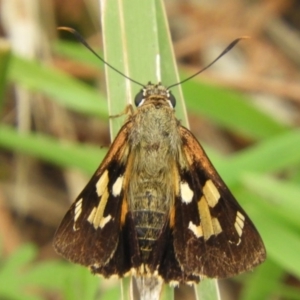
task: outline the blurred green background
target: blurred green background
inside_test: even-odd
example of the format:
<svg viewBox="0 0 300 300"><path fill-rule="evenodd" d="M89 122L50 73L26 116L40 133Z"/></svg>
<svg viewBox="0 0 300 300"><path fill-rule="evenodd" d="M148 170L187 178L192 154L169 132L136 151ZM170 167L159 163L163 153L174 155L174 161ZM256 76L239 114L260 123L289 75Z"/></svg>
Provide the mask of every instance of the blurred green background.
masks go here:
<svg viewBox="0 0 300 300"><path fill-rule="evenodd" d="M244 40L212 67L194 79L182 85L191 130L201 142L218 171L255 224L262 236L268 252L268 260L252 272L219 282L222 299L300 299L300 135L299 126L300 76L300 33L300 6L298 1L266 0L164 1L166 16L153 11L145 12L132 1L121 1L131 24L137 23L136 29L144 42L137 44L134 33L126 32L126 40L137 53L130 56L130 73L137 81L152 80L153 63L148 65L148 50L159 45L166 58L161 63L164 85L173 84L176 77L171 55L164 45L169 43L164 35L159 35L157 40L150 38L148 32L155 31L154 24L162 26L168 21L177 64L182 79L204 67L220 54L233 39L249 35L251 39ZM120 92L123 86L111 82L106 86L106 75L102 64L85 49L68 33L57 31L56 26L69 26L77 29L99 54L105 53L112 65L118 66L120 62L114 48L118 27L101 28L99 3L95 1L30 1L0 0L0 9L0 128L0 299L117 299L121 293L118 281L109 281L92 276L85 268L67 263L55 254L51 244L55 230L67 209L100 163L110 143L108 111L121 112L128 99L124 96L112 96L114 92ZM188 291L181 289L174 299L192 299ZM184 121L184 110L179 103L178 116ZM113 135L123 120L114 121ZM110 48L102 43L105 32L104 40L110 42ZM152 18L140 20L143 13ZM116 9L112 18L120 18ZM133 93L141 88L133 85ZM174 93L181 100L180 90ZM106 91L111 96L108 103Z"/></svg>

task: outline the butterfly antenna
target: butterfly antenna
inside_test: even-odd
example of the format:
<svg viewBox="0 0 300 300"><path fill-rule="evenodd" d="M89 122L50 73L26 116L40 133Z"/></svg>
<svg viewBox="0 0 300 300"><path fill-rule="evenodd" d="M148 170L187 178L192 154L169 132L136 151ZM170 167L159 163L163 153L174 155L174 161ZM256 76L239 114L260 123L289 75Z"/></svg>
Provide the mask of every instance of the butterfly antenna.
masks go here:
<svg viewBox="0 0 300 300"><path fill-rule="evenodd" d="M82 44L89 50L106 65L119 74L132 82L144 87L144 85L137 81L129 77L123 73L107 62L99 55L98 55L86 41L75 29L68 27L59 27L56 29L60 30L67 31L73 34L80 43Z"/></svg>
<svg viewBox="0 0 300 300"><path fill-rule="evenodd" d="M177 83L171 85L166 88L169 89L173 87L181 84L193 78L207 69L220 59L223 56L233 48L240 40L244 39L248 39L251 37L245 36L238 38L233 41L224 49L220 55L209 64L205 67L199 71L185 79Z"/></svg>

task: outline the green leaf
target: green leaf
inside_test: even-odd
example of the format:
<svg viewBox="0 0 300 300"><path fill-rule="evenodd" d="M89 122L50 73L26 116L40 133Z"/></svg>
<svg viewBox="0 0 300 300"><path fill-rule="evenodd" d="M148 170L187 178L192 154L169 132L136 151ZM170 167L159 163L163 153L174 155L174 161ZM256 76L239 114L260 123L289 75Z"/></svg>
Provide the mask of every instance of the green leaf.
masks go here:
<svg viewBox="0 0 300 300"><path fill-rule="evenodd" d="M286 125L281 124L266 114L258 110L250 103L248 98L240 93L223 88L211 85L212 84L202 83L198 80L190 80L182 85L188 110L192 112L198 113L212 120L217 124L234 132L256 140L260 140L286 132L288 128ZM185 74L183 78L188 77Z"/></svg>
<svg viewBox="0 0 300 300"><path fill-rule="evenodd" d="M96 116L107 120L107 105L104 97L99 94L99 92L84 83L48 66L42 65L37 62L27 60L13 55L8 77L14 82L32 91L41 92L52 98L52 100L67 108L92 116Z"/></svg>
<svg viewBox="0 0 300 300"><path fill-rule="evenodd" d="M292 167L300 163L300 153L299 149L300 139L300 130L292 130L294 131L285 132L277 136L265 140L260 143L239 152L223 160L219 160L214 163L227 184L233 184L237 182L242 174L249 171L262 173L280 171L286 168Z"/></svg>
<svg viewBox="0 0 300 300"><path fill-rule="evenodd" d="M284 222L282 217L277 213L275 209L269 209L270 207L263 199L256 195L245 189L234 190L238 200L239 199L247 199L247 202L243 200L243 207L254 223L261 235L265 244L267 251L267 257L271 258L275 262L280 266L292 274L300 278L300 262L299 258L300 248L299 231L294 228L288 223Z"/></svg>
<svg viewBox="0 0 300 300"><path fill-rule="evenodd" d="M20 268L20 266L27 264L33 260L36 256L37 252L37 248L30 244L27 244L17 249L14 253L10 255L9 259L6 260L4 264L2 264L1 269L0 275L1 279L0 282L2 282L6 281L6 279L10 277L8 274L13 273L17 273L16 270Z"/></svg>
<svg viewBox="0 0 300 300"><path fill-rule="evenodd" d="M89 270L82 266L76 265L72 265L72 267L68 273L68 277L65 278L63 288L64 299L69 300L93 299L97 299L97 294L99 290L100 278L96 276L92 276Z"/></svg>
<svg viewBox="0 0 300 300"><path fill-rule="evenodd" d="M300 231L300 221L298 209L299 205L300 193L300 189L299 184L291 183L283 180L279 180L268 176L256 173L248 173L243 175L241 180L245 187L253 193L266 200L266 206L268 211L272 211L274 214L278 215L279 218L286 223L290 223L295 229Z"/></svg>
<svg viewBox="0 0 300 300"><path fill-rule="evenodd" d="M23 278L26 277L26 268L32 261L36 256L38 250L32 245L28 244L19 248L12 254L1 264L0 273L0 283L1 281L0 290L0 298L3 299L22 300L20 299L31 300L41 300L42 298L38 296L33 292L27 291Z"/></svg>
<svg viewBox="0 0 300 300"><path fill-rule="evenodd" d="M217 280L209 279L204 279L197 285L195 285L195 290L197 294L197 298L195 299L201 299L210 300L221 299L220 296L218 284Z"/></svg>
<svg viewBox="0 0 300 300"><path fill-rule="evenodd" d="M161 81L166 85L170 85L179 81L179 78L173 52L167 20L162 0L151 1L129 0L122 1L110 0L102 3L102 22L105 60L116 68L131 78L138 81L143 85L147 84L150 81L154 83ZM132 102L137 91L141 88L121 76L113 70L106 68L106 73L107 91L109 103L109 109L110 115L117 115L121 113L127 104ZM176 96L177 100L176 112L178 117L182 120L183 124L188 124L180 86L172 88L172 93ZM112 137L114 137L120 128L124 121L120 118L111 120L111 127ZM208 282L211 299L218 299L218 290L214 281L212 280ZM199 293L207 289L206 285L199 285L197 288ZM134 7L134 14L131 12Z"/></svg>
<svg viewBox="0 0 300 300"><path fill-rule="evenodd" d="M55 43L53 47L55 52L61 55L82 63L85 65L88 65L94 68L101 69L103 68L103 64L94 54L90 53L88 53L87 49L82 45L77 42L72 42L62 41L60 40ZM97 49L92 48L101 56L102 56Z"/></svg>
<svg viewBox="0 0 300 300"><path fill-rule="evenodd" d="M114 1L106 2L102 9L103 16L102 19L103 24L104 52L106 61L131 78L138 81L143 85L147 84L150 81L156 83L160 81L167 84L170 84L178 81L178 75L173 53L170 37L163 5L160 1L127 1L122 2ZM107 95L108 95L110 115L116 115L123 111L126 105L133 102L135 95L141 88L137 85L124 78L113 70L106 68ZM172 90L177 97L177 110L178 114L185 124L187 122L184 118L184 113L181 92L178 86ZM120 118L114 120L111 129L115 136L124 121ZM132 8L136 12L132 15ZM158 57L160 57L160 64L158 64Z"/></svg>
<svg viewBox="0 0 300 300"><path fill-rule="evenodd" d="M270 259L269 259L257 268L255 272L251 275L247 274L246 279L247 284L245 284L240 297L241 300L266 299L270 299L276 296L276 289L273 288L280 282L284 276L284 269L280 267L276 264Z"/></svg>
<svg viewBox="0 0 300 300"><path fill-rule="evenodd" d="M89 174L93 173L103 158L106 152L106 149L98 149L92 146L75 144L71 142L58 140L38 133L22 134L18 133L16 129L3 125L0 128L0 146L22 153L25 153L65 167L77 167Z"/></svg>
<svg viewBox="0 0 300 300"><path fill-rule="evenodd" d="M10 61L11 55L10 46L9 42L4 40L5 39L1 39L0 42L0 110L2 110L2 106L4 98L4 93L6 89L7 75L7 73Z"/></svg>

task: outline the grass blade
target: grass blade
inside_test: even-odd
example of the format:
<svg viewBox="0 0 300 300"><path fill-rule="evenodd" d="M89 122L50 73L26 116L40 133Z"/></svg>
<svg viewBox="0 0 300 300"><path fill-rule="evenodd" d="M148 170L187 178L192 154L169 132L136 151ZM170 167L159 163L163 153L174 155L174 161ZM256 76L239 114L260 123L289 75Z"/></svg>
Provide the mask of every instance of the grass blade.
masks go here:
<svg viewBox="0 0 300 300"><path fill-rule="evenodd" d="M135 80L138 80L141 84L145 84L151 81L155 83L160 81L166 85L170 85L179 81L179 78L172 48L166 15L164 9L163 2L159 0L153 1L147 1L131 0L123 1L111 0L102 2L102 22L105 59L116 68ZM120 114L128 103L131 103L136 93L140 88L136 85L123 78L113 70L106 68L107 93L108 97L110 115L115 115ZM177 116L182 120L183 124L188 124L180 86L171 90L176 97L178 102L176 110ZM114 138L124 121L124 118L111 119L111 134ZM218 299L218 290L214 281L209 281L209 289L212 299ZM206 290L205 285L199 285L199 293L202 289ZM158 61L158 55L161 59Z"/></svg>

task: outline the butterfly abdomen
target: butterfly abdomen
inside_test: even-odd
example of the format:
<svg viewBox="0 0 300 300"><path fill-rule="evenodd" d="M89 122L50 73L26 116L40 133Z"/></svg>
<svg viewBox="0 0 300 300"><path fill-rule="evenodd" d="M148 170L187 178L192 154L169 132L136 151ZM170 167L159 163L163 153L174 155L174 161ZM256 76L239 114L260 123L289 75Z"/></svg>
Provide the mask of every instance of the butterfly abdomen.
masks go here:
<svg viewBox="0 0 300 300"><path fill-rule="evenodd" d="M161 231L161 224L163 224L166 214L161 212L141 210L142 211L133 211L133 215L135 223L139 247L142 260L145 264L148 260L154 245Z"/></svg>
<svg viewBox="0 0 300 300"><path fill-rule="evenodd" d="M131 134L132 146L131 152L133 158L131 174L134 174L130 181L128 199L130 210L132 214L135 225L142 261L146 263L165 223L168 221L170 209L174 200L174 183L172 170L175 163L177 150L173 141L180 138L177 129L177 120L175 119L173 110L167 106L155 106L150 103L147 107L146 111L142 116L143 120L140 119L140 115L133 117L133 129Z"/></svg>

